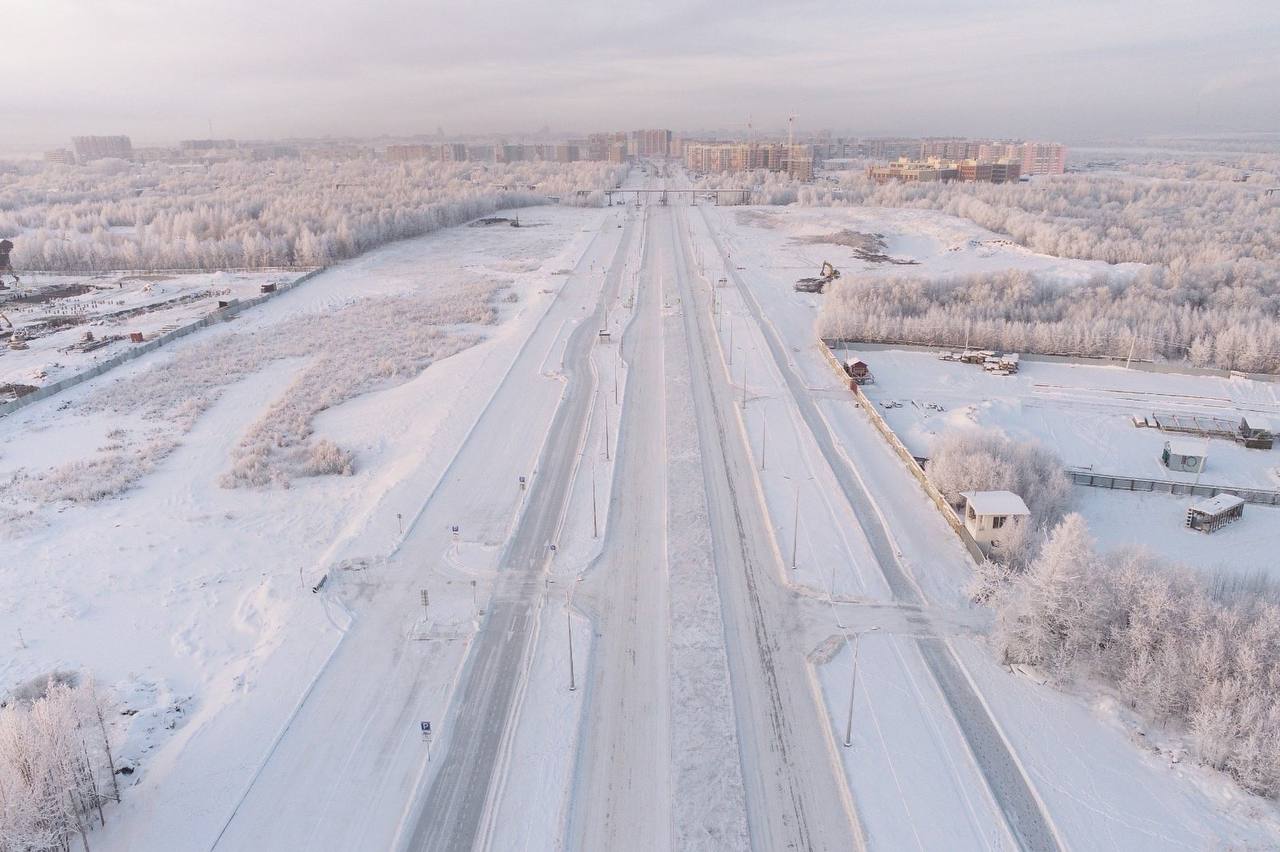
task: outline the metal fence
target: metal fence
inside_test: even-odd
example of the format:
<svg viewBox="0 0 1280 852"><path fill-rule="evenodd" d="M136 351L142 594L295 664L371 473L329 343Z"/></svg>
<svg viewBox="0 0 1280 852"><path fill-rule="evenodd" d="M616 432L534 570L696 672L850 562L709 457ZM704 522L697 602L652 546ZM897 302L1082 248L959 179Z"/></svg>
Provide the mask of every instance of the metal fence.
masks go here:
<svg viewBox="0 0 1280 852"><path fill-rule="evenodd" d="M1102 474L1078 470L1068 470L1074 484L1092 487L1139 492L1150 492L1189 496L1210 497L1225 494L1237 496L1249 503L1269 505L1280 505L1280 491L1241 488L1207 484L1195 484L1163 480Z"/></svg>

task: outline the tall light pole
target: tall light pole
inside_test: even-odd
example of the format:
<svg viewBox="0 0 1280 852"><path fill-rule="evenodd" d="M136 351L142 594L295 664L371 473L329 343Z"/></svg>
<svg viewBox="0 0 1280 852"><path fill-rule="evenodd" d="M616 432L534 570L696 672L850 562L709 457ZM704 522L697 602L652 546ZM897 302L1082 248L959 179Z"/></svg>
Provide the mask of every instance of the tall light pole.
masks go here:
<svg viewBox="0 0 1280 852"><path fill-rule="evenodd" d="M860 635L856 631L853 635L853 652L850 697L849 707L846 726L846 732L844 742L846 748L851 747L852 743L851 735L853 714L854 700L856 689L857 659Z"/></svg>
<svg viewBox="0 0 1280 852"><path fill-rule="evenodd" d="M607 403L603 407L602 405L605 433L605 446L606 460L610 460L610 445L611 441L610 434L609 413L607 409Z"/></svg>
<svg viewBox="0 0 1280 852"><path fill-rule="evenodd" d="M572 638L572 619L570 606L566 603L566 612L568 644L570 675L569 691L576 691L576 686L574 668L573 645Z"/></svg>
<svg viewBox="0 0 1280 852"><path fill-rule="evenodd" d="M767 417L762 415L762 435L761 458L761 470L764 471L766 467L767 435Z"/></svg>
<svg viewBox="0 0 1280 852"><path fill-rule="evenodd" d="M797 479L796 484L793 532L793 546L791 564L793 571L796 567L797 561L798 533L799 505L800 499L800 484Z"/></svg>

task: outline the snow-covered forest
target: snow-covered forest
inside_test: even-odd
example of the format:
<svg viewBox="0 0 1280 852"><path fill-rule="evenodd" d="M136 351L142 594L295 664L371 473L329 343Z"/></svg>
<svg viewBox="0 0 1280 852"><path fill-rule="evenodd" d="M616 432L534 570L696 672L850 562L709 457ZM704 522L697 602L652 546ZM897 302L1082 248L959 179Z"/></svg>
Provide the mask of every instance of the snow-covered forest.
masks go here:
<svg viewBox="0 0 1280 852"><path fill-rule="evenodd" d="M1052 354L1188 361L1195 366L1269 373L1280 372L1280 281L1234 284L1209 278L1177 277L1165 267L1149 265L1133 276L1104 276L1083 285L1064 285L1022 270L942 278L911 276L850 275L834 283L824 303L817 328L822 337L866 341L985 348Z"/></svg>
<svg viewBox="0 0 1280 852"><path fill-rule="evenodd" d="M834 172L817 185L796 187L794 197L802 205L926 208L968 219L1037 252L1059 257L1145 265L1135 273L1101 275L1083 285L1067 284L1019 271L936 280L913 277L846 276L833 287L820 323L823 336L878 341L978 346L1023 351L1189 361L1195 365L1260 372L1280 372L1280 193L1265 192L1280 183L1280 155L1244 154L1233 157L1191 157L1176 163L1143 159L1096 170L1012 184L874 183L860 172ZM791 201L785 177L775 176L761 182L757 201Z"/></svg>
<svg viewBox="0 0 1280 852"><path fill-rule="evenodd" d="M236 161L197 166L105 160L79 168L38 164L25 165L0 184L0 236L14 241L13 263L19 270L94 271L109 269L216 269L271 266L317 266L353 256L390 241L421 235L502 209L547 203L548 197L559 197L563 203L601 204L600 193L579 196L576 190L610 188L622 177L623 167L598 163L517 162L512 164L421 162L394 163L377 160L328 161L313 159L282 159L262 162Z"/></svg>
<svg viewBox="0 0 1280 852"><path fill-rule="evenodd" d="M59 673L21 688L0 704L0 850L19 852L68 852L74 845L90 849L86 835L97 825L105 824L107 803L120 800L104 703L91 682L79 684L76 676Z"/></svg>
<svg viewBox="0 0 1280 852"><path fill-rule="evenodd" d="M1081 678L1110 690L1147 721L1187 735L1196 761L1229 774L1248 790L1271 798L1280 795L1280 705L1274 700L1280 685L1280 593L1262 583L1209 582L1189 571L1166 564L1142 550L1099 554L1082 517L1072 513L1060 522L1025 572L1011 573L993 596L998 621L995 639L1007 662L1033 665L1060 684Z"/></svg>

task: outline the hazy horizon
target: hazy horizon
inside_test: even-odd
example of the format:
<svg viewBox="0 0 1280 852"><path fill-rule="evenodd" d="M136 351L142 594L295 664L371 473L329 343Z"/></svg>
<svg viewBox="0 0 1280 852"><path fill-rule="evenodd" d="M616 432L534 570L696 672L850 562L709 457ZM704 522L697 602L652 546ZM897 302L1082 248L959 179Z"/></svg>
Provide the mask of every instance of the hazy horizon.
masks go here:
<svg viewBox="0 0 1280 852"><path fill-rule="evenodd" d="M8 46L0 56L0 70L10 82L0 148L64 146L72 135L125 133L138 144L209 136L243 138L433 134L519 135L544 127L577 131L655 126L781 130L795 113L798 129L905 135L956 134L1055 138L1068 142L1105 137L1206 132L1264 132L1280 129L1279 12L1260 0L1241 0L1213 7L1181 1L1151 11L1141 3L1087 3L1059 9L1008 4L915 2L889 11L854 10L833 2L739 3L729 9L706 2L579 6L558 0L536 5L493 3L425 10L398 0L363 9L326 0L265 5L231 0L212 18L191 2L160 4L106 0L89 8L70 0L20 0L7 14Z"/></svg>

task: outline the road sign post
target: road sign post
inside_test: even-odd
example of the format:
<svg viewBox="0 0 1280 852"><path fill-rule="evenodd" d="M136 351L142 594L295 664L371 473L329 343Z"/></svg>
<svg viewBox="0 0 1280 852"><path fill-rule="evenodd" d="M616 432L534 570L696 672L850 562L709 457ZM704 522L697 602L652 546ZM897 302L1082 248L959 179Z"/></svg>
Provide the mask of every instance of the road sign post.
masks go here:
<svg viewBox="0 0 1280 852"><path fill-rule="evenodd" d="M430 721L420 721L420 727L422 738L427 748L427 753L428 763L431 760L430 747L432 740L432 729Z"/></svg>

